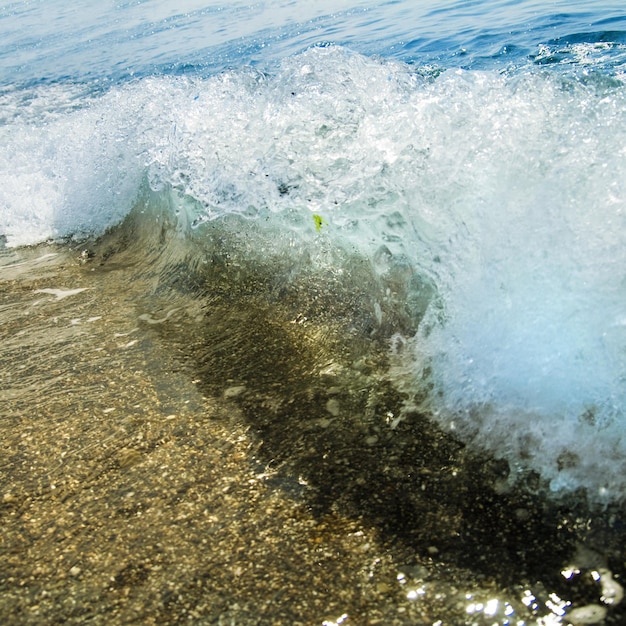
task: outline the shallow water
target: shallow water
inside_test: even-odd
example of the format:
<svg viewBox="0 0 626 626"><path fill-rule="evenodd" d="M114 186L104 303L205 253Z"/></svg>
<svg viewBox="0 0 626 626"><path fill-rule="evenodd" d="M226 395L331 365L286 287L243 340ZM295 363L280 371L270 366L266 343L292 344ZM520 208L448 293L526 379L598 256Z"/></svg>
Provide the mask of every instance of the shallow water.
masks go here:
<svg viewBox="0 0 626 626"><path fill-rule="evenodd" d="M199 265L196 244L182 237L166 214L157 220L139 207L121 226L98 241L4 252L2 285L2 439L6 454L1 469L4 526L1 612L18 624L64 619L70 623L191 622L276 623L451 623L458 624L563 623L563 613L606 599L610 624L622 621L621 605L612 606L603 588L621 573L621 523L618 509L591 514L580 498L558 506L544 499L537 475L511 489L506 464L475 452L439 429L425 413L403 411L403 398L388 375L389 357L385 338L408 318L382 326L368 305L377 275L361 258L342 259L343 273L316 270L285 281L278 258L251 262L248 256L249 221L226 231L216 224Z"/></svg>
<svg viewBox="0 0 626 626"><path fill-rule="evenodd" d="M576 610L606 612L605 624L622 623L624 466L624 237L625 21L618 4L507 2L427 3L385 2L214 4L188 1L178 6L152 0L97 8L85 0L69 9L57 2L5 3L0 9L0 94L1 374L3 527L2 611L28 624L65 618L73 622L235 623L562 624L587 621Z"/></svg>

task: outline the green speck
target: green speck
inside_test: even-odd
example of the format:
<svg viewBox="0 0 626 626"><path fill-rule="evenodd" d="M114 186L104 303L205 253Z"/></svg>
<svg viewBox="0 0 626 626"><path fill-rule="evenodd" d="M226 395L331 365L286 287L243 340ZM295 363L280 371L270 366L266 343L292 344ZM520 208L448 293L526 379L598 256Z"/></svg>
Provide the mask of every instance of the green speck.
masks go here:
<svg viewBox="0 0 626 626"><path fill-rule="evenodd" d="M316 230L318 233L321 229L323 225L327 224L327 223L321 216L317 214L313 214L313 218L315 225Z"/></svg>

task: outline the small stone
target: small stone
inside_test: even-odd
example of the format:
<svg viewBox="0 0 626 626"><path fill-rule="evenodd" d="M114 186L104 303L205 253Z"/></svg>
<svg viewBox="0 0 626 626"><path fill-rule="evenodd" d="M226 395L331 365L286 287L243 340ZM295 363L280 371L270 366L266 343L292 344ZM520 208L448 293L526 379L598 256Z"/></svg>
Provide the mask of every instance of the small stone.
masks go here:
<svg viewBox="0 0 626 626"><path fill-rule="evenodd" d="M77 566L73 566L69 571L69 574L74 577L78 576L81 572L81 568Z"/></svg>
<svg viewBox="0 0 626 626"><path fill-rule="evenodd" d="M601 599L604 604L611 605L615 605L620 604L624 596L624 590L621 584L614 580L610 571L603 568L598 571L601 577L600 580L602 587L602 594Z"/></svg>
<svg viewBox="0 0 626 626"><path fill-rule="evenodd" d="M224 390L223 395L225 399L233 399L241 395L246 389L246 387L242 385L236 386L230 386Z"/></svg>
<svg viewBox="0 0 626 626"><path fill-rule="evenodd" d="M422 580L426 578L429 574L428 569L422 565L417 564L413 565L405 565L400 567L399 571L405 575L410 577L415 580Z"/></svg>
<svg viewBox="0 0 626 626"><path fill-rule="evenodd" d="M574 626L580 626L590 624L596 624L605 619L607 612L606 608L596 604L591 604L574 609L567 614L567 620Z"/></svg>
<svg viewBox="0 0 626 626"><path fill-rule="evenodd" d="M142 460L142 454L135 449L129 448L121 448L117 453L117 459L118 463L121 468L128 468L138 463Z"/></svg>
<svg viewBox="0 0 626 626"><path fill-rule="evenodd" d="M327 401L326 405L326 409L332 416L337 417L340 413L340 405L337 399L332 398Z"/></svg>
<svg viewBox="0 0 626 626"><path fill-rule="evenodd" d="M528 509L522 508L517 508L514 513L518 521L527 521L530 517L530 513Z"/></svg>

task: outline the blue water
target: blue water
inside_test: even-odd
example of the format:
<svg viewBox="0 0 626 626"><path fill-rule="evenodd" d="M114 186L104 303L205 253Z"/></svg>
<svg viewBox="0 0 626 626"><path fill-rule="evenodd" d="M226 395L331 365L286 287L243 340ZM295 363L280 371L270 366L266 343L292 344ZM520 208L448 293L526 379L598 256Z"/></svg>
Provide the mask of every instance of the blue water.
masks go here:
<svg viewBox="0 0 626 626"><path fill-rule="evenodd" d="M345 0L331 2L215 2L186 0L175 4L157 0L105 3L82 0L71 4L44 0L27 2L9 2L0 7L0 81L5 85L64 80L123 80L129 77L168 73L209 73L246 64L266 66L318 44L334 43L368 55L376 54L414 64L487 69L524 65L546 47L554 52L556 62L575 61L571 45L607 43L617 48L613 59L603 58L603 68L623 69L624 52L619 44L625 44L623 4L616 2L576 2L514 1L450 2L429 0L417 3L405 1L374 2Z"/></svg>
<svg viewBox="0 0 626 626"><path fill-rule="evenodd" d="M413 337L399 331L391 343L395 381L446 427L472 443L507 459L513 468L536 468L559 494L584 486L593 500L622 499L626 493L626 268L626 15L619 2L350 2L167 2L159 0L108 3L43 1L2 3L0 15L0 234L6 246L32 245L45 240L98 234L120 222L142 196L157 193L200 238L203 223L241 215L267 225L277 246L311 250L314 264L332 262L317 253L320 241L368 258L383 279L397 264L432 284L436 294ZM426 377L434 390L425 400L419 388ZM321 215L325 227L318 233L311 215Z"/></svg>

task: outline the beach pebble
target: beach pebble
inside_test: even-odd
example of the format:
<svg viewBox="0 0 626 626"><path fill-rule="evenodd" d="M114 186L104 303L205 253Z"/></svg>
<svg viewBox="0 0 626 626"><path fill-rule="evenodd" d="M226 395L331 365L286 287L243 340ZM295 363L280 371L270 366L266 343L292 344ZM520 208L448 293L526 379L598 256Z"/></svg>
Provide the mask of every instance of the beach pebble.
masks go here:
<svg viewBox="0 0 626 626"><path fill-rule="evenodd" d="M607 612L606 608L596 604L591 604L574 609L567 614L567 621L574 626L580 626L588 624L596 624L605 619Z"/></svg>
<svg viewBox="0 0 626 626"><path fill-rule="evenodd" d="M335 417L339 415L340 411L340 406L339 401L334 398L332 398L327 401L326 405L326 409L331 415Z"/></svg>
<svg viewBox="0 0 626 626"><path fill-rule="evenodd" d="M601 599L604 604L611 605L617 605L622 601L624 594L624 590L621 584L614 580L610 571L606 569L600 569L599 573L601 577L600 580L602 587L602 594Z"/></svg>
<svg viewBox="0 0 626 626"><path fill-rule="evenodd" d="M232 399L237 397L241 395L247 388L243 385L239 385L235 386L231 386L225 389L223 393L225 399Z"/></svg>
<svg viewBox="0 0 626 626"><path fill-rule="evenodd" d="M129 448L122 448L117 451L116 457L120 468L128 468L138 463L142 460L142 454L137 450Z"/></svg>

